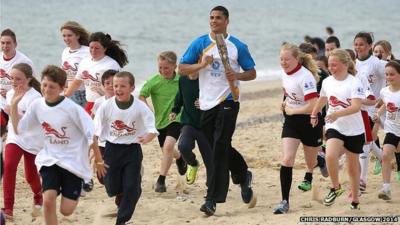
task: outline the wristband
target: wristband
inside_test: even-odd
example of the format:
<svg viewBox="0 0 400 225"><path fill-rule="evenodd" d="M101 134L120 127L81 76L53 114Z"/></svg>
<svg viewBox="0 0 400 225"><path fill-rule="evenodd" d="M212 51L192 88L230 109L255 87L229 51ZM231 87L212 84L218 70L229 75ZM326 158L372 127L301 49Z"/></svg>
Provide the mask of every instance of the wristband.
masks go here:
<svg viewBox="0 0 400 225"><path fill-rule="evenodd" d="M314 115L310 115L311 120L312 119L316 119L318 117Z"/></svg>
<svg viewBox="0 0 400 225"><path fill-rule="evenodd" d="M100 161L102 162L96 162L97 165L104 165L104 161Z"/></svg>

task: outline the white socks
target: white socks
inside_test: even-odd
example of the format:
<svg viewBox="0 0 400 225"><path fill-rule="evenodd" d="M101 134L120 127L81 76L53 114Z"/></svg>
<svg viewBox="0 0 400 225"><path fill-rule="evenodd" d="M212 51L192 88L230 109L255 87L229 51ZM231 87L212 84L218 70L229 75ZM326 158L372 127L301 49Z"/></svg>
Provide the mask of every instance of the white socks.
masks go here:
<svg viewBox="0 0 400 225"><path fill-rule="evenodd" d="M382 149L381 149L377 146L375 142L372 142L370 145L372 153L377 157L379 161L382 161Z"/></svg>
<svg viewBox="0 0 400 225"><path fill-rule="evenodd" d="M391 190L390 187L390 183L384 183L383 186L383 190L386 191L386 192Z"/></svg>
<svg viewBox="0 0 400 225"><path fill-rule="evenodd" d="M363 146L363 153L359 155L359 160L361 168L360 179L366 183L367 179L368 167L369 159L368 155L369 157L370 144Z"/></svg>

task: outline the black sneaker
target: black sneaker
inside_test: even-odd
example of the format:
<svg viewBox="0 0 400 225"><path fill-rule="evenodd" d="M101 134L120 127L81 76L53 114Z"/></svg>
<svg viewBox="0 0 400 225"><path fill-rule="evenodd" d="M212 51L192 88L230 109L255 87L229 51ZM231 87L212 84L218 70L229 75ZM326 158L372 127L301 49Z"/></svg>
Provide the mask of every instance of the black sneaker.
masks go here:
<svg viewBox="0 0 400 225"><path fill-rule="evenodd" d="M182 156L178 159L176 159L176 163L178 170L178 171L181 176L185 175L185 174L187 170L187 164L184 160Z"/></svg>
<svg viewBox="0 0 400 225"><path fill-rule="evenodd" d="M328 170L326 165L326 161L324 157L324 156L318 154L317 157L318 166L320 169L320 171L323 177L328 177L329 175Z"/></svg>
<svg viewBox="0 0 400 225"><path fill-rule="evenodd" d="M155 191L156 192L161 193L166 192L166 187L165 183L162 183L156 182L154 187Z"/></svg>
<svg viewBox="0 0 400 225"><path fill-rule="evenodd" d="M84 183L83 181L82 185L82 189L86 192L91 192L93 189L94 184L92 178L88 183Z"/></svg>
<svg viewBox="0 0 400 225"><path fill-rule="evenodd" d="M207 216L211 216L214 215L214 214L216 210L216 203L212 200L206 200L204 204L201 206L200 211L204 212Z"/></svg>
<svg viewBox="0 0 400 225"><path fill-rule="evenodd" d="M253 196L253 191L251 187L252 181L252 175L251 171L247 171L246 178L245 182L241 184L240 183L241 189L241 194L243 202L247 204L252 200Z"/></svg>

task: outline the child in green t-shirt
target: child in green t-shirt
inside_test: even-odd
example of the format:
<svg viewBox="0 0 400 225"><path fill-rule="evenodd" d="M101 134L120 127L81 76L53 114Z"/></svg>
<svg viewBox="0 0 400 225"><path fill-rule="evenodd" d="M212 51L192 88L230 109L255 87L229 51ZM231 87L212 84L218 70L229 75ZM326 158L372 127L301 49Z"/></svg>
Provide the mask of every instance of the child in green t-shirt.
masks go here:
<svg viewBox="0 0 400 225"><path fill-rule="evenodd" d="M181 128L180 121L180 114L176 117L175 121L170 121L169 117L174 103L174 99L178 90L179 74L176 73L177 61L177 57L175 53L171 51L160 52L158 59L158 63L159 73L155 75L147 81L141 89L139 98L147 104L146 98L151 97L151 99L154 110L156 122L156 127L159 133L158 139L160 147L162 148L163 156L161 160L160 173L159 177L154 187L156 192L166 192L165 178L174 158L175 158L179 174L183 176L186 172L186 164L178 151L174 147L179 137Z"/></svg>

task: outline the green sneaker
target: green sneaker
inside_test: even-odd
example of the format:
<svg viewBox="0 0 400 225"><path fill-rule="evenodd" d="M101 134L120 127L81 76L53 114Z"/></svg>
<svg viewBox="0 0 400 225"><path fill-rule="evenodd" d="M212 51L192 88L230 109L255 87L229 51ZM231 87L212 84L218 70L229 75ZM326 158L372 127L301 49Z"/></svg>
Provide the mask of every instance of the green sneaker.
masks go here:
<svg viewBox="0 0 400 225"><path fill-rule="evenodd" d="M301 184L298 185L298 188L303 191L305 192L311 190L312 188L312 184L308 181L304 180Z"/></svg>
<svg viewBox="0 0 400 225"><path fill-rule="evenodd" d="M333 204L334 204L336 198L340 196L344 191L345 190L340 187L338 189L332 188L331 188L329 193L325 198L323 202L323 203L325 206L329 206Z"/></svg>
<svg viewBox="0 0 400 225"><path fill-rule="evenodd" d="M378 160L376 160L375 163L373 174L376 175L380 174L382 170L382 166L380 161Z"/></svg>
<svg viewBox="0 0 400 225"><path fill-rule="evenodd" d="M195 166L187 165L186 180L187 184L191 185L192 184L194 183L197 177L197 173L199 166L200 165L198 161L195 162L197 162L197 166Z"/></svg>
<svg viewBox="0 0 400 225"><path fill-rule="evenodd" d="M396 179L399 184L400 182L400 171L397 171L396 174Z"/></svg>

